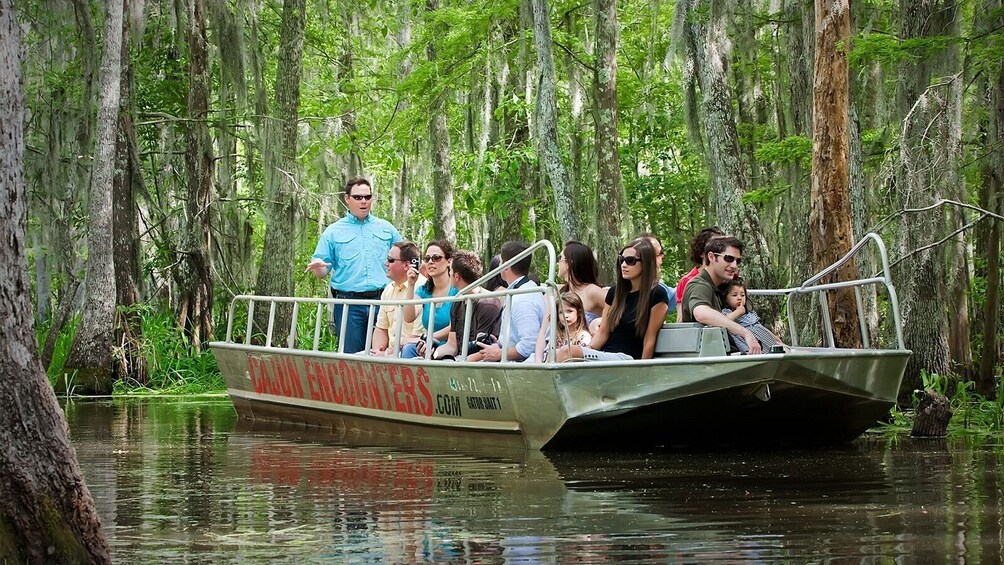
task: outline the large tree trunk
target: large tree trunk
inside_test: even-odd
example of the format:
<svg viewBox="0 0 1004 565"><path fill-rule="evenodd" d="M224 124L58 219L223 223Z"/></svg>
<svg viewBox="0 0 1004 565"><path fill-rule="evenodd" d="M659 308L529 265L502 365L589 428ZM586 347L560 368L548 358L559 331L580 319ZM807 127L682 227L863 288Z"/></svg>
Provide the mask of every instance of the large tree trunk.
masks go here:
<svg viewBox="0 0 1004 565"><path fill-rule="evenodd" d="M179 276L179 296L177 318L179 326L186 331L195 349L199 351L203 342L212 339L212 318L213 286L210 247L210 214L213 197L213 168L212 145L208 127L209 107L208 47L206 33L206 12L203 0L192 0L190 7L188 36L189 50L189 78L187 144L185 157L188 185L185 213L185 226L180 253Z"/></svg>
<svg viewBox="0 0 1004 565"><path fill-rule="evenodd" d="M908 60L899 67L897 104L902 120L899 157L895 187L900 208L917 208L929 206L952 192L954 185L958 182L961 154L961 127L958 111L962 87L956 47L950 46L937 54L920 60ZM901 399L907 399L913 390L921 387L921 371L945 375L951 371L947 301L950 274L946 268L949 258L943 245L915 253L901 264L900 274L905 339L907 347L913 351L901 389ZM901 7L902 37L906 39L933 36L955 36L958 32L958 4L949 0L903 0ZM926 243L932 243L946 234L945 214L939 208L929 212L912 215L900 222L899 249L905 255Z"/></svg>
<svg viewBox="0 0 1004 565"><path fill-rule="evenodd" d="M553 191L556 215L562 241L575 240L580 239L577 223L577 217L567 171L558 144L558 130L556 88L557 81L553 54L548 5L547 0L530 0L532 7L539 79L536 103L536 125L542 160Z"/></svg>
<svg viewBox="0 0 1004 565"><path fill-rule="evenodd" d="M976 381L976 391L987 398L994 398L999 394L997 373L1000 361L1001 266L1000 262L1002 221L990 217L978 232L977 247L986 264L984 275L987 281L985 300L986 305L982 327L982 351ZM984 209L1004 216L1004 60L998 64L995 75L989 78L987 133L984 146L994 148L985 159L982 169L983 185L980 192L980 204ZM988 0L983 3L982 14L1000 14L1001 0ZM1004 14L995 19L982 23L981 29L993 29L1004 24Z"/></svg>
<svg viewBox="0 0 1004 565"><path fill-rule="evenodd" d="M631 227L622 181L620 168L616 90L618 26L617 15L617 0L595 0L596 18L596 29L594 86L596 101L594 109L597 167L596 195L597 209L597 243L595 247L602 274L610 273L609 266L615 265L615 259Z"/></svg>
<svg viewBox="0 0 1004 565"><path fill-rule="evenodd" d="M813 267L818 272L835 262L851 248L855 241L852 226L849 187L849 160L850 150L848 61L850 38L850 9L848 0L816 0L815 90L814 94L811 210L809 222L813 251ZM829 314L837 346L854 348L862 345L854 291L850 289L828 292ZM852 280L858 278L856 264L853 259L837 271L836 280Z"/></svg>
<svg viewBox="0 0 1004 565"><path fill-rule="evenodd" d="M524 150L530 141L529 126L522 105L513 103L525 95L526 86L525 81L527 61L524 52L523 42L519 38L525 30L521 17L503 27L502 45L511 46L501 58L498 71L501 88L498 105L501 115L499 132L494 147L504 174L495 175L491 182L492 186L516 191L504 206L495 209L488 219L488 235L486 248L497 251L505 241L522 239L521 230L523 218L527 211L531 178ZM511 178L514 167L518 171L516 179Z"/></svg>
<svg viewBox="0 0 1004 565"><path fill-rule="evenodd" d="M25 109L21 80L19 30L10 0L0 0L0 242L0 264L6 265L5 276L0 277L0 333L4 338L0 350L0 561L7 563L110 563L109 551L92 498L85 484L67 435L66 424L54 394L39 363L30 301L26 248L26 206L23 169Z"/></svg>
<svg viewBox="0 0 1004 565"><path fill-rule="evenodd" d="M103 53L100 75L100 99L97 126L96 155L91 181L88 251L86 278L86 296L83 314L74 336L64 368L66 372L76 371L74 382L79 393L109 394L112 389L112 352L116 299L113 246L112 210L113 182L120 92L123 4L121 0L107 2Z"/></svg>
<svg viewBox="0 0 1004 565"><path fill-rule="evenodd" d="M583 86L582 72L579 62L575 60L572 53L566 53L565 61L568 75L569 107L571 118L571 131L569 131L569 151L571 164L570 173L570 189L573 199L573 209L583 218L596 218L594 207L583 204L583 197L587 192L583 186L583 150L584 142L582 133L584 102L586 98ZM580 19L574 11L569 11L565 16L566 33L571 37L579 37L580 33L578 27ZM581 231L580 236L585 240L590 240L590 230L580 221L578 225Z"/></svg>
<svg viewBox="0 0 1004 565"><path fill-rule="evenodd" d="M293 292L293 273L294 257L296 152L300 86L305 25L305 0L287 0L283 6L276 80L274 119L269 123L265 152L265 181L271 204L268 211L264 247L254 293L261 295L291 296ZM278 308L273 343L284 343L288 334L292 312L290 308ZM256 324L263 333L267 326L267 307L256 312Z"/></svg>
<svg viewBox="0 0 1004 565"><path fill-rule="evenodd" d="M714 198L719 224L725 231L740 238L745 244L744 256L750 257L749 265L742 268L743 275L754 287L771 288L775 283L770 267L771 254L765 240L757 211L752 204L744 203L741 198L748 190L746 168L742 161L727 72L729 44L725 26L726 4L725 0L688 0L683 10L687 18L688 44L693 53L702 100L704 137L706 141L706 156L714 191ZM760 311L767 320L772 318L772 313Z"/></svg>
<svg viewBox="0 0 1004 565"><path fill-rule="evenodd" d="M131 28L129 19L125 17L122 50L123 74L121 84L121 100L116 152L117 158L113 192L113 242L115 274L116 303L119 308L115 326L116 355L114 360L116 377L120 379L128 378L141 384L147 384L149 380L146 358L141 348L142 328L142 318L133 307L140 300L138 288L139 272L139 238L134 188L142 189L142 170L139 160L134 122L135 108L133 97L133 74L130 56ZM128 6L133 0L125 0L125 13L129 12Z"/></svg>
<svg viewBox="0 0 1004 565"><path fill-rule="evenodd" d="M393 201L393 223L401 233L409 233L409 220L411 184L412 173L409 158L410 143L406 142L399 148L398 153L401 163L398 179L394 186ZM409 51L411 47L412 11L411 0L398 0L398 25L395 35L398 48L405 53L402 59L398 73L399 79L402 83L408 79L412 72L412 60ZM398 102L397 112L403 112L409 108L410 104L404 96Z"/></svg>
<svg viewBox="0 0 1004 565"><path fill-rule="evenodd" d="M435 206L435 223L433 231L436 238L444 238L450 241L456 241L456 219L453 211L454 205L454 194L450 164L450 140L447 125L447 87L444 83L441 91L435 92L429 110L430 145L432 164L433 194ZM427 0L427 19L430 29L435 29L445 33L444 25L434 22L435 13L440 7L440 0ZM427 53L430 63L435 67L438 57L436 41L440 34L435 32L427 45Z"/></svg>

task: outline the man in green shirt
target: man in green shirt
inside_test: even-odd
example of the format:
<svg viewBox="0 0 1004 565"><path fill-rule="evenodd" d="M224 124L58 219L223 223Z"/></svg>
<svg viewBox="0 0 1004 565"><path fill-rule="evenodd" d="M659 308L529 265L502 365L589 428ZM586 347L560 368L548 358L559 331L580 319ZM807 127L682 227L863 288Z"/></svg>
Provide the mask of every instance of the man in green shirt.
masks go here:
<svg viewBox="0 0 1004 565"><path fill-rule="evenodd" d="M750 346L750 354L762 353L760 344L751 331L722 314L722 305L718 287L734 278L742 261L743 242L734 237L728 236L710 239L705 248L706 267L687 284L681 303L683 322L698 322L707 326L722 327L729 332L742 336Z"/></svg>

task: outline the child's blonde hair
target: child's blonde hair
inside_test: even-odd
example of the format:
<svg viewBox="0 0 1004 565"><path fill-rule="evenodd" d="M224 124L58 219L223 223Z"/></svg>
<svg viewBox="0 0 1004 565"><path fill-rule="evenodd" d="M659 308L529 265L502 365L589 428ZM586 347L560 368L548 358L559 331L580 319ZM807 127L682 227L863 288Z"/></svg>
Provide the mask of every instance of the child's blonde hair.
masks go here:
<svg viewBox="0 0 1004 565"><path fill-rule="evenodd" d="M557 305L557 319L560 323L559 327L564 328L570 335L574 336L584 330L588 329L586 325L584 307L580 297L574 292L569 291L560 294L560 301ZM567 305L576 310L577 318L575 327L568 327L567 322L563 313L563 305Z"/></svg>

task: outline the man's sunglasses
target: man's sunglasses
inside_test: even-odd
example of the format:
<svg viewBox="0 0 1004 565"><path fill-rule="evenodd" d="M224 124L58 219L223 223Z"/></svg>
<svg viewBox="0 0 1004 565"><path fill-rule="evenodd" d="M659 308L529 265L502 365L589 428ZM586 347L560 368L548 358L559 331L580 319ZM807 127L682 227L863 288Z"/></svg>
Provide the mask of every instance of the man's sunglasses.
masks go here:
<svg viewBox="0 0 1004 565"><path fill-rule="evenodd" d="M407 262L407 260L403 259L395 259L389 256L387 257L386 258L386 262L392 264L396 262Z"/></svg>
<svg viewBox="0 0 1004 565"><path fill-rule="evenodd" d="M423 257L424 262L437 262L441 261L445 257L442 255L427 255Z"/></svg>
<svg viewBox="0 0 1004 565"><path fill-rule="evenodd" d="M642 259L637 256L628 256L618 255L618 263L623 263L629 266L634 266L641 263Z"/></svg>
<svg viewBox="0 0 1004 565"><path fill-rule="evenodd" d="M366 194L364 195L350 195L354 200L359 201L370 201L374 195L370 194Z"/></svg>
<svg viewBox="0 0 1004 565"><path fill-rule="evenodd" d="M735 257L735 256L722 253L715 253L713 254L720 257L727 263L731 263L735 262L738 267L742 262L742 257Z"/></svg>

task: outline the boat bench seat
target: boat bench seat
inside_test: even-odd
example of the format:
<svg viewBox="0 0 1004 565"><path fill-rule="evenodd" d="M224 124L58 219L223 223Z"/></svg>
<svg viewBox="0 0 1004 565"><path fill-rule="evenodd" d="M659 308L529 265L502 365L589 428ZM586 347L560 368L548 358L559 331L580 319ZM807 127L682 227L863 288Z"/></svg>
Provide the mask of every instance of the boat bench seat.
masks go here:
<svg viewBox="0 0 1004 565"><path fill-rule="evenodd" d="M671 323L664 324L658 335L654 353L655 357L693 357L724 356L729 352L727 334L724 328L705 326L699 323Z"/></svg>

